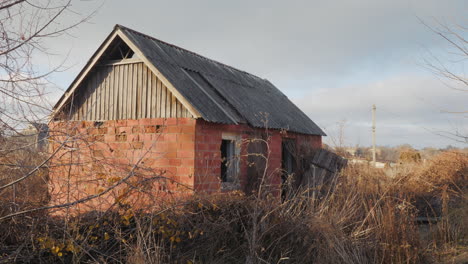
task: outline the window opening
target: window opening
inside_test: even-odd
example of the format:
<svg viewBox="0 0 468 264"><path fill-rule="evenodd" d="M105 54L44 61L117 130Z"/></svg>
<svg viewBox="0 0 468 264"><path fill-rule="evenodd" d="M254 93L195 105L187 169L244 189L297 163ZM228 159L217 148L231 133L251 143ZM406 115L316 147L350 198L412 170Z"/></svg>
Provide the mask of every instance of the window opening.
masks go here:
<svg viewBox="0 0 468 264"><path fill-rule="evenodd" d="M222 160L221 165L221 178L222 182L234 182L236 174L235 153L235 140L224 139L222 140L221 149L221 156Z"/></svg>

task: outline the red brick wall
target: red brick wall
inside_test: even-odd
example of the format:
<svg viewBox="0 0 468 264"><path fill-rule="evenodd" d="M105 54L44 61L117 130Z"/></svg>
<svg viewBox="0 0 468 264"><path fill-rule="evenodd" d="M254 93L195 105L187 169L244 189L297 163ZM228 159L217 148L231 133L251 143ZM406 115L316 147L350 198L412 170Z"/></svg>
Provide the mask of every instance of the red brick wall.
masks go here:
<svg viewBox="0 0 468 264"><path fill-rule="evenodd" d="M273 190L278 190L281 183L281 173L282 137L295 138L297 146L309 146L313 148L321 148L322 145L321 136L306 135L276 130L268 130L250 127L246 125L228 125L211 123L201 120L197 120L195 136L195 191L200 192L212 193L221 191L221 183L220 179L221 169L221 156L220 149L223 133L231 133L239 135L242 142L240 145L241 149L240 153L241 157L240 168L240 188L245 191L252 189L247 186L253 182L248 178L249 168L253 165L248 162L248 156L252 154L248 152L249 139L262 138L266 141L268 150L265 154L267 157L265 184L268 186L273 186Z"/></svg>
<svg viewBox="0 0 468 264"><path fill-rule="evenodd" d="M223 133L233 133L241 138L241 160L239 164L240 190L249 191L252 184L252 165L248 141L255 138L262 138L268 143L264 147L268 146L265 185L272 187L272 192L278 192L281 181L281 145L283 137L296 138L298 145L306 145L315 148L321 148L321 137L254 128L244 125L225 125L187 118L151 119L127 120L96 122L90 121L50 122L51 140L50 151L55 154L50 164L50 171L52 204L60 204L99 194L131 174L129 180L100 197L76 207L85 210L105 210L117 202L134 205L157 204L156 198L166 199L195 191L205 193L219 192L221 188L220 175L221 171L221 156L220 149ZM263 175L263 168L259 173Z"/></svg>
<svg viewBox="0 0 468 264"><path fill-rule="evenodd" d="M100 198L78 206L86 210L100 210L107 209L118 201L133 204L144 204L144 199L149 201L157 197L166 196L177 193L189 193L193 190L195 159L194 153L195 145L195 120L190 118L171 118L165 119L156 118L152 119L126 120L97 122L89 121L55 122L50 123L51 135L50 152L57 151L50 163L51 194L52 204L59 204L84 198L89 196L98 194L112 186L131 173L136 174L130 177L128 183L124 183ZM59 147L63 143L64 147Z"/></svg>

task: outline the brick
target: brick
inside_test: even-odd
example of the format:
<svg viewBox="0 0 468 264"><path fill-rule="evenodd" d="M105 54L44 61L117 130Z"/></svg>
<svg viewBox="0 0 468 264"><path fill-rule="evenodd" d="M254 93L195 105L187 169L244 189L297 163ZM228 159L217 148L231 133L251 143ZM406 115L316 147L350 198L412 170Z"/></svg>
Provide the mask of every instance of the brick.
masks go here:
<svg viewBox="0 0 468 264"><path fill-rule="evenodd" d="M126 126L132 127L133 126L138 126L140 124L140 120L136 119L138 120L127 120Z"/></svg>
<svg viewBox="0 0 468 264"><path fill-rule="evenodd" d="M178 141L181 142L186 141L193 142L194 140L194 136L190 134L181 134L179 135L178 136Z"/></svg>
<svg viewBox="0 0 468 264"><path fill-rule="evenodd" d="M105 122L105 125L108 127L115 127L116 120L109 120Z"/></svg>
<svg viewBox="0 0 468 264"><path fill-rule="evenodd" d="M178 151L193 151L194 149L194 143L192 142L181 142L178 147Z"/></svg>
<svg viewBox="0 0 468 264"><path fill-rule="evenodd" d="M163 153L163 157L171 159L169 158L177 158L177 152L173 151L171 152L167 152Z"/></svg>
<svg viewBox="0 0 468 264"><path fill-rule="evenodd" d="M166 118L165 123L165 124L169 126L172 125L177 125L178 123L178 119L176 118Z"/></svg>
<svg viewBox="0 0 468 264"><path fill-rule="evenodd" d="M148 125L144 127L144 133L156 133L156 126L152 125Z"/></svg>
<svg viewBox="0 0 468 264"><path fill-rule="evenodd" d="M118 127L123 127L127 126L127 120L116 120L115 122L115 126Z"/></svg>
<svg viewBox="0 0 468 264"><path fill-rule="evenodd" d="M142 149L144 145L143 142L132 142L131 144L133 149Z"/></svg>
<svg viewBox="0 0 468 264"><path fill-rule="evenodd" d="M161 134L160 138L165 141L172 142L176 142L178 139L178 135L176 134Z"/></svg>
<svg viewBox="0 0 468 264"><path fill-rule="evenodd" d="M132 133L140 133L145 131L139 126L133 126L132 129Z"/></svg>
<svg viewBox="0 0 468 264"><path fill-rule="evenodd" d="M125 134L121 134L119 135L115 135L115 141L121 142L126 141L127 141L127 135Z"/></svg>
<svg viewBox="0 0 468 264"><path fill-rule="evenodd" d="M107 143L107 146L111 149L115 149L113 150L120 149L128 149L128 146L129 144L125 142L116 142L114 143Z"/></svg>
<svg viewBox="0 0 468 264"><path fill-rule="evenodd" d="M181 159L170 159L169 161L169 165L174 166L180 166L182 163Z"/></svg>
<svg viewBox="0 0 468 264"><path fill-rule="evenodd" d="M114 127L108 127L107 130L107 134L109 135L113 135L117 134L116 130L118 130Z"/></svg>
<svg viewBox="0 0 468 264"><path fill-rule="evenodd" d="M194 151L178 151L177 153L177 157L180 158L190 158L194 157L195 154Z"/></svg>
<svg viewBox="0 0 468 264"><path fill-rule="evenodd" d="M153 141L153 135L149 134L141 134L139 135L140 141L142 141L146 143L152 143Z"/></svg>
<svg viewBox="0 0 468 264"><path fill-rule="evenodd" d="M152 166L168 166L169 164L170 159L161 157L155 157L152 162L153 162Z"/></svg>
<svg viewBox="0 0 468 264"><path fill-rule="evenodd" d="M181 132L181 128L177 126L167 126L165 130L165 133L179 133Z"/></svg>
<svg viewBox="0 0 468 264"><path fill-rule="evenodd" d="M111 135L107 134L105 135L104 136L104 141L109 143L110 142L114 142L115 140L115 135Z"/></svg>
<svg viewBox="0 0 468 264"><path fill-rule="evenodd" d="M116 129L116 133L119 134L124 134L122 133L130 134L132 132L132 128L130 127L123 126L121 127L117 127Z"/></svg>
<svg viewBox="0 0 468 264"><path fill-rule="evenodd" d="M149 153L154 153L158 152L158 149L156 147L156 142L152 141L142 141L144 144L144 148L148 150L149 151L151 152Z"/></svg>
<svg viewBox="0 0 468 264"><path fill-rule="evenodd" d="M127 156L127 151L122 149L116 149L114 152L114 157L117 157L122 158Z"/></svg>
<svg viewBox="0 0 468 264"><path fill-rule="evenodd" d="M107 134L108 130L107 127L101 127L97 129L98 134Z"/></svg>
<svg viewBox="0 0 468 264"><path fill-rule="evenodd" d="M89 127L87 130L87 134L90 135L94 135L98 134L98 129L93 127Z"/></svg>
<svg viewBox="0 0 468 264"><path fill-rule="evenodd" d="M194 134L195 132L195 126L182 126L180 130L181 133L188 134Z"/></svg>
<svg viewBox="0 0 468 264"><path fill-rule="evenodd" d="M195 159L191 158L183 158L185 159L180 159L181 161L181 166L194 167L195 165Z"/></svg>
<svg viewBox="0 0 468 264"><path fill-rule="evenodd" d="M193 186L194 184L194 178L189 175L185 176L184 175L180 175L179 178L179 183L190 186Z"/></svg>
<svg viewBox="0 0 468 264"><path fill-rule="evenodd" d="M173 152L177 151L178 145L178 143L176 142L167 142L168 150L171 151L175 151Z"/></svg>
<svg viewBox="0 0 468 264"><path fill-rule="evenodd" d="M105 141L104 135L94 135L91 140L94 141L102 142Z"/></svg>
<svg viewBox="0 0 468 264"><path fill-rule="evenodd" d="M167 126L163 125L156 125L156 133L167 133L166 128L167 130Z"/></svg>
<svg viewBox="0 0 468 264"><path fill-rule="evenodd" d="M191 167L186 167L182 166L177 168L177 175L182 176L188 176L192 174L193 174L193 168Z"/></svg>
<svg viewBox="0 0 468 264"><path fill-rule="evenodd" d="M127 141L130 142L135 142L140 141L140 135L138 134L131 134L127 135Z"/></svg>
<svg viewBox="0 0 468 264"><path fill-rule="evenodd" d="M139 119L138 121L139 125L143 125L144 126L149 125L153 125L157 124L157 120L155 119L147 118L143 118L145 119Z"/></svg>

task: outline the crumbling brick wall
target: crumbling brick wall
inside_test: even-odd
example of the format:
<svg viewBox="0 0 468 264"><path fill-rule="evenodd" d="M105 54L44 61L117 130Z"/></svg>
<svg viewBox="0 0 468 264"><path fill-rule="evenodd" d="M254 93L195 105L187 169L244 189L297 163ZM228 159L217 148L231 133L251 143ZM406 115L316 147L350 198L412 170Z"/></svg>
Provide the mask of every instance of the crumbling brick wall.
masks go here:
<svg viewBox="0 0 468 264"><path fill-rule="evenodd" d="M50 164L50 176L51 186L49 190L51 197L52 204L60 204L78 200L93 195L98 195L127 177L130 178L105 195L79 206L85 210L104 210L117 203L143 204L142 199L148 202L156 196L166 196L179 193L191 193L193 189L194 179L195 120L190 118L170 118L166 119L157 118L153 119L126 120L95 122L91 121L51 122L51 129L50 152L55 153Z"/></svg>
<svg viewBox="0 0 468 264"><path fill-rule="evenodd" d="M266 164L262 164L259 172L264 179L264 184L278 190L281 180L282 138L290 138L296 140L298 146L308 146L311 148L321 148L322 144L321 136L307 135L276 130L269 130L258 128L253 128L246 125L228 125L212 123L197 119L195 139L195 181L194 185L197 192L213 193L222 190L222 186L220 178L221 171L220 162L221 157L220 153L220 149L223 133L230 133L239 135L241 142L239 146L241 149L240 153L239 174L240 190L247 192L253 191L254 187L248 185L254 184L253 178L250 168L259 165L250 163L250 158L259 154L263 155L262 159L267 159ZM258 150L250 151L249 145L254 143L258 141L260 145L264 145L262 149L264 152ZM263 171L266 165L266 171Z"/></svg>
<svg viewBox="0 0 468 264"><path fill-rule="evenodd" d="M314 148L321 148L321 137L291 133L283 131L254 128L244 125L230 125L218 124L190 118L155 118L149 119L106 121L100 122L88 121L50 122L50 152L55 153L50 163L50 176L51 186L49 190L52 200L52 205L70 202L107 192L98 198L79 205L78 209L87 210L104 210L116 205L124 203L133 206L146 206L158 203L154 199L167 199L196 192L203 193L211 193L223 191L220 175L221 171L221 153L220 149L223 133L230 133L239 136L240 159L239 166L239 189L249 193L254 190L253 186L263 174L263 167L267 166L263 184L272 187L272 194L278 193L281 182L281 169L282 141L284 137L294 139L299 143ZM262 141L263 155L269 160L253 175L259 159L252 158L252 149L248 145L257 140Z"/></svg>

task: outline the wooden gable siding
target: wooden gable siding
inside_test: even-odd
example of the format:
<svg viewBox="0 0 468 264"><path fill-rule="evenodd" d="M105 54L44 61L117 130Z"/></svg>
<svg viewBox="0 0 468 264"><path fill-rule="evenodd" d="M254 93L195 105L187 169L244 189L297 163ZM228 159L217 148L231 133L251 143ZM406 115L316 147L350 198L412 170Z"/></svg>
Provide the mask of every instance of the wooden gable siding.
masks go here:
<svg viewBox="0 0 468 264"><path fill-rule="evenodd" d="M72 109L70 112L70 107L65 108L68 113L64 113L71 120L80 120L97 121L127 119L152 118L193 117L190 113L177 99L168 89L151 71L143 62L114 65L98 66L91 72L87 78L77 90L78 91L71 101L72 105Z"/></svg>

